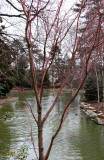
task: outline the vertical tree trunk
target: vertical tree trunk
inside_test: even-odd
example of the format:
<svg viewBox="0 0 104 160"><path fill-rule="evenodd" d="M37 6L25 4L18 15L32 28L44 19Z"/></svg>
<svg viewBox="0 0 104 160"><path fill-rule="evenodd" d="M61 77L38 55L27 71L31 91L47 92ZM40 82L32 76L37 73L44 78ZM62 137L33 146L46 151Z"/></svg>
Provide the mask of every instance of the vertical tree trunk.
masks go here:
<svg viewBox="0 0 104 160"><path fill-rule="evenodd" d="M43 126L41 118L42 120L42 110L43 109L39 108L38 115L38 140L39 154L39 160L43 160L44 158L44 154L43 141Z"/></svg>
<svg viewBox="0 0 104 160"><path fill-rule="evenodd" d="M104 101L104 70L102 71L103 81L103 103ZM104 64L103 62L103 66L104 68Z"/></svg>
<svg viewBox="0 0 104 160"><path fill-rule="evenodd" d="M103 103L104 101L104 70L103 72Z"/></svg>
<svg viewBox="0 0 104 160"><path fill-rule="evenodd" d="M97 98L98 96L97 100L99 104L100 101L100 95L99 84L99 80L97 71L96 70L96 74L97 86Z"/></svg>

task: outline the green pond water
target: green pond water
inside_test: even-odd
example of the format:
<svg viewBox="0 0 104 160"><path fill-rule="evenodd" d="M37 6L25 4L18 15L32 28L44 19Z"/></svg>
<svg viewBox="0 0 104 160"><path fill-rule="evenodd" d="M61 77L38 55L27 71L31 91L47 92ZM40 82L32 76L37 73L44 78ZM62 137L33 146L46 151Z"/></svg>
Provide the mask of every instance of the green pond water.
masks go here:
<svg viewBox="0 0 104 160"><path fill-rule="evenodd" d="M78 95L74 101L72 105L69 113L62 128L55 141L50 155L49 160L104 160L104 126L101 126L96 124L83 114L81 113L80 109L80 105L79 103L82 95ZM28 151L29 155L27 159L28 160L36 159L31 142L30 133L30 128L31 130L29 123L26 113L23 107L25 103L21 97L19 97L19 100L10 104L5 104L0 110L0 160L12 160L12 158L8 156L8 151L16 151L25 145L28 147ZM55 132L58 126L61 114L61 112L67 103L71 96L71 94L67 92L64 92L60 97L54 109L47 120L47 121L44 126L44 151L46 152L47 149L50 142L50 138ZM49 108L53 101L55 97L56 93L51 91L46 91L44 94L42 104L43 102L43 116ZM37 136L37 128L36 124L32 118L30 113L28 109L27 110L28 116L30 117L32 124L32 126L36 150L38 153ZM34 114L36 109L36 105L34 96L32 92L26 92L25 96L28 102L28 103L32 106ZM6 112L8 112L8 117L6 121L2 116L6 115ZM13 96L19 96L17 95L13 93Z"/></svg>

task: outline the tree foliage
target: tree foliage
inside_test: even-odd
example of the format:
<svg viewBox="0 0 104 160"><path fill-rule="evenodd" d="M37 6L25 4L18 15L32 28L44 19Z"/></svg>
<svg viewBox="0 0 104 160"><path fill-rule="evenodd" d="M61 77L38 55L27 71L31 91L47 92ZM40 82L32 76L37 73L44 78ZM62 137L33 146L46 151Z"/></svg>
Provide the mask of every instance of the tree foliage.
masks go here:
<svg viewBox="0 0 104 160"><path fill-rule="evenodd" d="M10 42L6 37L2 35L2 31L1 29L0 42L0 72L1 70L0 75L0 98L2 98L6 96L6 92L7 93L11 90L13 86L10 81L10 80L11 80L12 81L14 82L15 81L15 77L16 73L14 68L13 68L11 64L12 64L12 63L15 59L15 52L12 50L11 49L9 44ZM3 74L7 75L6 76L10 78L11 79L7 79Z"/></svg>

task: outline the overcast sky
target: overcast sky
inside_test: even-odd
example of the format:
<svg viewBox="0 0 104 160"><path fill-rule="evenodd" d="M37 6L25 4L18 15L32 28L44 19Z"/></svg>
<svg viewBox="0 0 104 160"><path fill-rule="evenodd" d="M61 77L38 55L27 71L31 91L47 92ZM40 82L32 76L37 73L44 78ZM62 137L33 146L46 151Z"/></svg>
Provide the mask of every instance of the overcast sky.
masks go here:
<svg viewBox="0 0 104 160"><path fill-rule="evenodd" d="M25 28L24 21L18 18L16 18L4 17L4 23L3 21L4 25L8 28L6 28L9 33L17 35L15 34L17 34L22 36L24 32L24 26ZM18 12L17 12L9 5L6 4L8 3L4 0L2 0L4 1L0 0L0 11L1 9L0 14L1 12L5 14L7 13L8 14L18 14ZM64 6L63 7L66 12L69 8L70 8L75 4L76 0L65 0ZM16 0L12 0L9 2L16 2Z"/></svg>

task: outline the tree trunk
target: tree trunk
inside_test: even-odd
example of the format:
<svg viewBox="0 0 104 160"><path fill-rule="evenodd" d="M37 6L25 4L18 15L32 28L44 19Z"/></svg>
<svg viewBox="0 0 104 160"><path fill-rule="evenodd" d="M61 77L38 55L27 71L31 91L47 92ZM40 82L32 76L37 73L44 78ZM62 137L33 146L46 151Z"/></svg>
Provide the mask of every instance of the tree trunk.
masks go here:
<svg viewBox="0 0 104 160"><path fill-rule="evenodd" d="M100 101L100 95L99 84L99 80L97 71L96 70L96 74L97 86L97 98L98 96L97 100L99 104Z"/></svg>
<svg viewBox="0 0 104 160"><path fill-rule="evenodd" d="M44 158L44 154L43 141L43 128L42 119L41 121L42 113L41 115L42 111L41 110L43 109L39 108L38 115L38 140L39 154L39 160L43 160Z"/></svg>
<svg viewBox="0 0 104 160"><path fill-rule="evenodd" d="M103 103L104 101L104 70L103 72Z"/></svg>

